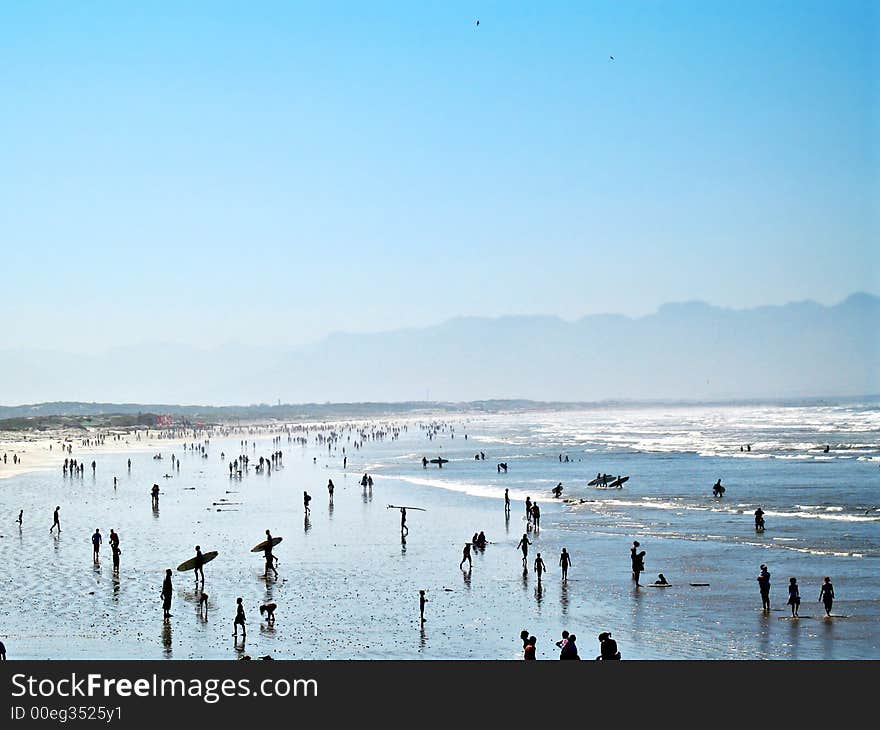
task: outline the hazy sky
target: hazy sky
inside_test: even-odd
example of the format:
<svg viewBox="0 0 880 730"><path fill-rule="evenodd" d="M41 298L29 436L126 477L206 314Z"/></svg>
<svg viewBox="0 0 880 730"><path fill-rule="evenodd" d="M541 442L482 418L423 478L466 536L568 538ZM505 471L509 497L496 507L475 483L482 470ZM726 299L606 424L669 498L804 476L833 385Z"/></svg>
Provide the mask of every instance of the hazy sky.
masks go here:
<svg viewBox="0 0 880 730"><path fill-rule="evenodd" d="M0 310L4 347L44 345L80 350L150 340L210 343L314 340L333 330L368 331L434 323L459 314L552 313L570 319L594 312L648 313L664 302L697 299L738 307L808 298L830 304L857 290L880 293L878 181L880 11L873 2L348 2L8 2L0 4Z"/></svg>

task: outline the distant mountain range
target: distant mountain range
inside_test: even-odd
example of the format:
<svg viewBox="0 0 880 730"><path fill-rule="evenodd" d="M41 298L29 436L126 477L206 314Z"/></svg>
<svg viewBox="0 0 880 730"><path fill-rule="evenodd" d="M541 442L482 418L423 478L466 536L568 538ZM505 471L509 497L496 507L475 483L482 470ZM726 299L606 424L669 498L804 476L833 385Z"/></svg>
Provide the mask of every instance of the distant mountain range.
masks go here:
<svg viewBox="0 0 880 730"><path fill-rule="evenodd" d="M614 315L591 315L572 323L550 316L462 317L432 327L366 334L335 334L315 345L299 347L229 345L212 349L163 344L122 347L87 355L41 350L0 350L0 402L10 404L50 401L91 401L130 403L189 403L208 404L439 401L455 402L494 399L525 399L541 401L787 399L817 396L846 397L880 393L880 297L856 293L837 305L825 306L810 301L742 310L725 309L700 302L666 304L653 314L637 318Z"/></svg>

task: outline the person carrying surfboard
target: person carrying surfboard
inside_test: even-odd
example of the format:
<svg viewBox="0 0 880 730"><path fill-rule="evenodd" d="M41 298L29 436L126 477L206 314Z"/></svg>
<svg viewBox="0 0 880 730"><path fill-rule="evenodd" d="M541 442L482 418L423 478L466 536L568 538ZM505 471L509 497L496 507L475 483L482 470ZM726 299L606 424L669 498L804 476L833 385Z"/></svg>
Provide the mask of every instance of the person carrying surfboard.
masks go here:
<svg viewBox="0 0 880 730"><path fill-rule="evenodd" d="M278 572L275 566L276 559L272 552L273 546L273 539L269 530L265 530L266 536L266 540L264 549L265 565L264 577L268 577L269 570L272 570L276 579L278 576Z"/></svg>
<svg viewBox="0 0 880 730"><path fill-rule="evenodd" d="M204 583L204 573L203 571L204 557L198 544L195 548L196 553L194 571L196 583L199 583L199 575L201 575L201 582Z"/></svg>

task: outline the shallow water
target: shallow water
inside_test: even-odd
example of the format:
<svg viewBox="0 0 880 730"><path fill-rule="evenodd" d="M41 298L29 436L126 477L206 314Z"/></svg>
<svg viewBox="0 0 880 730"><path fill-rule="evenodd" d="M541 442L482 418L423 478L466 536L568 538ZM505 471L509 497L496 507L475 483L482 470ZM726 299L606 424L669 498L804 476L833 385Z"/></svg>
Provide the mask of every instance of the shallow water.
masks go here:
<svg viewBox="0 0 880 730"><path fill-rule="evenodd" d="M243 650L232 643L235 597L243 596L250 628L243 652L280 658L514 658L520 655L519 631L526 627L539 638L539 657L552 659L561 629L578 633L582 657L595 656L599 631L612 631L625 658L880 658L880 511L880 412L874 405L796 408L766 407L602 409L594 412L464 416L448 420L454 427L429 440L414 420L398 440L367 441L360 452L343 439L339 450L283 443L284 468L231 481L220 453L239 454L239 437L211 440L208 459L159 441L154 448L167 458L156 462L149 452L118 453L81 449L73 456L98 463L96 477L64 478L59 470L22 475L0 483L0 572L5 598L0 629L11 658L234 658ZM191 574L174 573L173 619L164 624L159 595L164 570L192 556L195 543L221 554L205 568L210 605L207 622L200 618ZM525 529L522 500L529 495L543 506L541 533L531 536L530 561L540 550L550 570L539 587L532 569L523 577L517 542ZM98 566L92 564L90 536L97 526L107 539L111 526L121 535L122 567L118 581L112 578L108 543ZM645 583L663 571L673 587L634 589L629 572L629 546L634 538L647 550ZM264 580L262 556L248 552L268 528L278 537L279 580ZM763 561L772 575L774 611L763 615L754 577ZM494 543L475 553L472 573L458 569L462 546L479 529ZM801 621L786 620L785 587L791 575L801 584ZM596 490L585 485L599 471L632 476L623 490ZM831 575L838 598L830 620L816 601L822 576ZM401 543L398 512L387 504L421 505L427 512L408 511L409 536ZM564 545L574 560L567 585L560 582L556 560ZM279 603L276 626L261 622L257 606L270 600ZM561 480L567 497L594 501L571 506L550 498L549 490ZM418 627L418 589L428 590L427 623ZM62 505L61 537L48 535L54 505ZM755 534L752 513L758 504L766 511L767 531ZM270 438L260 436L250 462L271 452ZM156 481L163 490L157 514L150 506L149 487ZM372 495L364 493L357 481L366 469L375 477ZM720 476L728 490L722 501L711 498L711 484ZM443 468L420 466L421 455L450 458ZM505 521L501 497L506 486L513 502L511 518ZM302 490L313 495L311 518L303 519ZM327 499L327 478L337 485L332 511ZM181 471L171 474L170 453L181 456ZM24 509L24 527L13 524L19 509ZM342 470L342 445L350 458L347 471ZM495 471L500 460L509 464L507 475Z"/></svg>

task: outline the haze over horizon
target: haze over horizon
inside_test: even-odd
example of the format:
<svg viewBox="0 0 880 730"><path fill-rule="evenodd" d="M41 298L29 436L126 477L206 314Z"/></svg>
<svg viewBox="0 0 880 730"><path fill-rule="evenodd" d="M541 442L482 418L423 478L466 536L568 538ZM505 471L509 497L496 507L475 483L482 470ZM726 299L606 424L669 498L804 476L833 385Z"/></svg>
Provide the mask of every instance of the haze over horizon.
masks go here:
<svg viewBox="0 0 880 730"><path fill-rule="evenodd" d="M228 405L255 403L390 402L431 400L452 402L497 399L525 399L546 401L771 399L880 394L880 297L861 292L829 307L811 301L734 311L697 302L667 304L649 316L593 315L571 322L544 316L454 319L432 327L402 329L369 334L335 334L312 345L292 347L267 342L259 346L233 345L204 349L184 343L126 346L80 355L48 350L0 349L0 404L16 405L49 401L67 401Z"/></svg>

